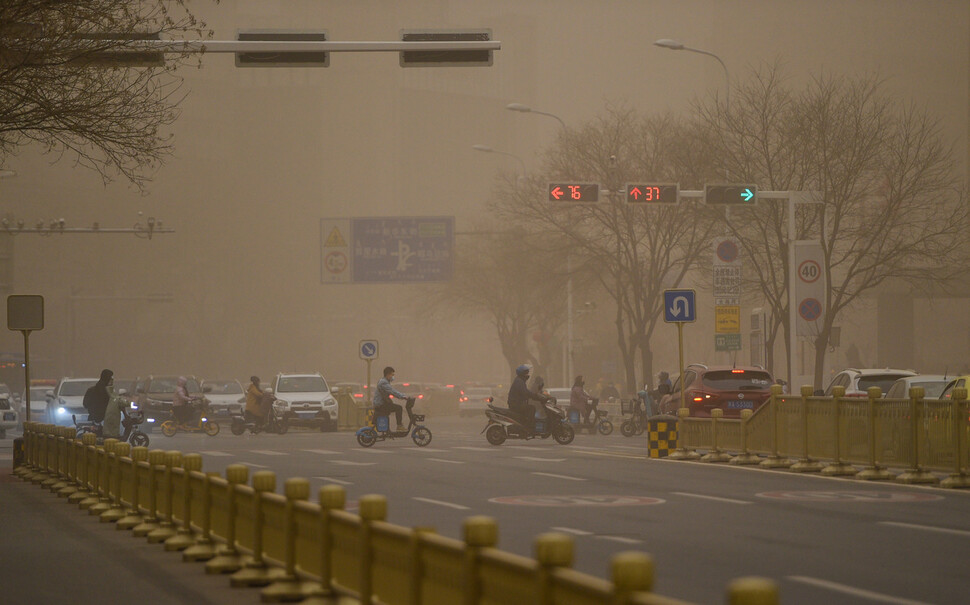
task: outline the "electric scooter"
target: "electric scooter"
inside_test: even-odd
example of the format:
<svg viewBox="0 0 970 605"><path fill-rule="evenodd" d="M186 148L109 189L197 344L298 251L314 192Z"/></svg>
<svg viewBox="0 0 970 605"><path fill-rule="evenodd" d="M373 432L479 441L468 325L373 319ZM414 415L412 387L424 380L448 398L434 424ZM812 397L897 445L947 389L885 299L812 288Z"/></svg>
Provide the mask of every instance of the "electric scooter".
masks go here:
<svg viewBox="0 0 970 605"><path fill-rule="evenodd" d="M550 398L541 403L545 412L544 417L537 416L535 420L535 432L530 431L523 423L519 415L507 408L496 407L490 403L485 411L489 422L483 430L487 441L493 445L501 445L507 439L520 439L547 438L551 436L557 443L565 445L574 441L575 431L566 419L566 412L557 406L555 398Z"/></svg>
<svg viewBox="0 0 970 605"><path fill-rule="evenodd" d="M359 444L364 447L371 447L375 442L391 439L411 437L415 444L421 447L427 446L432 441L432 433L427 427L416 423L423 422L426 417L422 414L415 414L411 411L415 403L415 398L407 397L405 409L409 420L407 428L400 431L391 431L389 425L389 417L385 414L378 414L375 419L372 412L372 419L368 426L361 427L356 433L356 438Z"/></svg>

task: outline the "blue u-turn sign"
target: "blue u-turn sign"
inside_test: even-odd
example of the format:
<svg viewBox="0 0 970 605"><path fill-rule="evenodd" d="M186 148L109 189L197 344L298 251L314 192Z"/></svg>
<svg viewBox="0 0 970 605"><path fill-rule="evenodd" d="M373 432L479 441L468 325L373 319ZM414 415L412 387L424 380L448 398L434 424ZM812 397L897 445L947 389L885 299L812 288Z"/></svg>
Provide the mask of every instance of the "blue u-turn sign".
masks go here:
<svg viewBox="0 0 970 605"><path fill-rule="evenodd" d="M695 322L696 318L695 291L691 289L685 289L681 290L664 290L664 321L668 323Z"/></svg>

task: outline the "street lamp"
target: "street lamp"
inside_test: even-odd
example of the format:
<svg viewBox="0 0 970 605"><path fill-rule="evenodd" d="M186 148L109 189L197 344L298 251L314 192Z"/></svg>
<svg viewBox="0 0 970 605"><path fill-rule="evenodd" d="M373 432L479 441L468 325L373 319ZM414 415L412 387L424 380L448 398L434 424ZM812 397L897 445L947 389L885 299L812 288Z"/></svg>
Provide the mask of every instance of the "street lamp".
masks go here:
<svg viewBox="0 0 970 605"><path fill-rule="evenodd" d="M573 305L571 255L567 250L567 330L564 367L566 385L570 384L573 375L573 354L572 350L573 336ZM564 131L567 129L564 120L555 114L538 110L524 104L518 103L509 103L506 107L506 109L523 113L532 113L549 117L556 119Z"/></svg>
<svg viewBox="0 0 970 605"><path fill-rule="evenodd" d="M670 39L659 39L654 42L654 45L671 50L684 50L706 55L714 58L719 62L725 73L726 79L726 111L730 114L730 78L728 70L724 62L716 54L706 51L685 46L683 43Z"/></svg>
<svg viewBox="0 0 970 605"><path fill-rule="evenodd" d="M526 171L525 163L519 156L505 151L497 150L485 145L476 144L471 147L477 151L488 153L495 153L511 157L517 160L521 167L521 176L524 178Z"/></svg>

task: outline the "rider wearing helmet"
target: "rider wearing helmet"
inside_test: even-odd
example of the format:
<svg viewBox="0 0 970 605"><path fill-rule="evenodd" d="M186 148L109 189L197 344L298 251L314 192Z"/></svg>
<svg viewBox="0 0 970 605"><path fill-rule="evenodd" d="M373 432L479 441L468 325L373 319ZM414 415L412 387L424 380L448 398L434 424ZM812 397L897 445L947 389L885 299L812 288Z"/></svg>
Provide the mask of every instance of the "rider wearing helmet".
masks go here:
<svg viewBox="0 0 970 605"><path fill-rule="evenodd" d="M523 364L516 369L516 376L510 387L507 402L509 409L518 414L527 430L531 433L535 433L535 408L530 404L530 400L543 402L550 398L528 389L528 380L531 369L529 365Z"/></svg>

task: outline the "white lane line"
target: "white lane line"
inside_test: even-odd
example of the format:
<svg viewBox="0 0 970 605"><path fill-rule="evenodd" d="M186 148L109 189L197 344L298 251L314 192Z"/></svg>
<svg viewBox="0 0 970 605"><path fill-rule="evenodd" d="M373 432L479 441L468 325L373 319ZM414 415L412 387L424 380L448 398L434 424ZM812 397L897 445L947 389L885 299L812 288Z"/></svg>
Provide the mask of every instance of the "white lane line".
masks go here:
<svg viewBox="0 0 970 605"><path fill-rule="evenodd" d="M457 504L435 500L421 497L413 497L413 499L421 502L443 506L452 508L460 510L468 510L469 507Z"/></svg>
<svg viewBox="0 0 970 605"><path fill-rule="evenodd" d="M902 598L857 588L850 586L816 578L801 576L788 576L787 579L797 582L813 585L817 587L847 594L857 597L888 604L899 605L929 605L925 602Z"/></svg>
<svg viewBox="0 0 970 605"><path fill-rule="evenodd" d="M619 536L596 536L597 539L607 540L621 543L626 544L639 544L643 542L639 539L627 538Z"/></svg>
<svg viewBox="0 0 970 605"><path fill-rule="evenodd" d="M592 535L592 532L576 529L564 527L551 527L552 530L570 534L580 536L587 536Z"/></svg>
<svg viewBox="0 0 970 605"><path fill-rule="evenodd" d="M289 455L289 452L284 452L265 450L249 450L250 452L262 455L273 456L278 456Z"/></svg>
<svg viewBox="0 0 970 605"><path fill-rule="evenodd" d="M645 446L624 446L610 445L609 448L642 451L645 449Z"/></svg>
<svg viewBox="0 0 970 605"><path fill-rule="evenodd" d="M325 481L342 485L352 485L352 483L348 481L341 480L329 477L319 476L318 477L314 477L314 479L324 480Z"/></svg>
<svg viewBox="0 0 970 605"><path fill-rule="evenodd" d="M897 522L882 521L877 524L913 529L963 536L970 536L970 531L946 528L913 524Z"/></svg>
<svg viewBox="0 0 970 605"><path fill-rule="evenodd" d="M424 452L441 453L446 452L449 450L416 446L403 448L405 452L406 451L420 452Z"/></svg>
<svg viewBox="0 0 970 605"><path fill-rule="evenodd" d="M459 464L463 464L466 462L461 461L444 459L436 458L432 458L430 457L426 460L444 463Z"/></svg>
<svg viewBox="0 0 970 605"><path fill-rule="evenodd" d="M234 454L221 451L201 451L200 453L204 455L224 457L229 456L234 456Z"/></svg>
<svg viewBox="0 0 970 605"><path fill-rule="evenodd" d="M546 451L546 448L542 447L516 445L508 446L508 447L516 449L536 451Z"/></svg>
<svg viewBox="0 0 970 605"><path fill-rule="evenodd" d="M318 454L323 455L330 455L337 454L340 452L330 450L318 449L304 449L300 451Z"/></svg>
<svg viewBox="0 0 970 605"><path fill-rule="evenodd" d="M375 462L362 462L339 460L334 460L330 462L334 463L333 464L349 466L362 466L378 464Z"/></svg>
<svg viewBox="0 0 970 605"><path fill-rule="evenodd" d="M261 465L248 462L242 462L244 465L256 468L267 468L269 467L265 465Z"/></svg>
<svg viewBox="0 0 970 605"><path fill-rule="evenodd" d="M473 451L492 451L496 449L494 447L490 448L470 446L456 446L453 449Z"/></svg>
<svg viewBox="0 0 970 605"><path fill-rule="evenodd" d="M517 456L514 458L531 461L548 462L562 462L566 460L562 458L545 458L525 456Z"/></svg>
<svg viewBox="0 0 970 605"><path fill-rule="evenodd" d="M391 452L380 450L368 449L370 448L366 449L360 449L350 450L352 451L365 452L371 454L387 454Z"/></svg>
<svg viewBox="0 0 970 605"><path fill-rule="evenodd" d="M536 475L569 480L578 481L586 481L586 478L581 478L564 475L550 473L538 472L533 472L532 474Z"/></svg>
<svg viewBox="0 0 970 605"><path fill-rule="evenodd" d="M750 504L753 502L706 495L681 492L671 492L674 494L683 496L710 500L729 503L742 504Z"/></svg>

